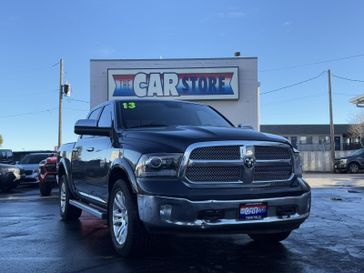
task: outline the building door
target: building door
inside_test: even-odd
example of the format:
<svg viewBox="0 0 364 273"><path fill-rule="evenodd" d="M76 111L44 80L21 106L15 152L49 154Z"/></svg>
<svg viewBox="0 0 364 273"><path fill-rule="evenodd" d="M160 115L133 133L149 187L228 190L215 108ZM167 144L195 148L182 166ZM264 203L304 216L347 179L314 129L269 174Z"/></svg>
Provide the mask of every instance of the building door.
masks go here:
<svg viewBox="0 0 364 273"><path fill-rule="evenodd" d="M292 138L291 136L291 143L293 147L297 149L297 137L293 136Z"/></svg>
<svg viewBox="0 0 364 273"><path fill-rule="evenodd" d="M335 136L335 150L341 150L341 140L340 136Z"/></svg>

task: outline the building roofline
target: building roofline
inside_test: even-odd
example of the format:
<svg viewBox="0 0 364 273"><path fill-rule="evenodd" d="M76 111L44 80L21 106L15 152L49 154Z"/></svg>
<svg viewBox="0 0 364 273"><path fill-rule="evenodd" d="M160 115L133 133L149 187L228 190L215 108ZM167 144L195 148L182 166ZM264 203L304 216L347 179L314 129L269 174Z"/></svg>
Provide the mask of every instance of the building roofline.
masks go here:
<svg viewBox="0 0 364 273"><path fill-rule="evenodd" d="M156 58L146 59L148 58L134 59L90 59L90 62L109 61L113 62L122 61L168 61L187 60L230 60L249 59L258 59L258 57L216 57L212 58L166 58L160 59Z"/></svg>

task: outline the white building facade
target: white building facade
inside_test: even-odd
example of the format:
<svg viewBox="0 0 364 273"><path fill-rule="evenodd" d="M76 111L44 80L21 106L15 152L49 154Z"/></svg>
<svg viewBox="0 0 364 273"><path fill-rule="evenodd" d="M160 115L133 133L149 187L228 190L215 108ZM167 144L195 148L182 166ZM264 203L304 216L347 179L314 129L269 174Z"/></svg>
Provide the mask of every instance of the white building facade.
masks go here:
<svg viewBox="0 0 364 273"><path fill-rule="evenodd" d="M253 57L249 58L234 57L233 58L176 59L140 59L134 60L130 59L118 60L90 60L90 96L91 108L107 100L115 99L150 98L162 98L188 100L211 105L229 119L234 125L243 124L259 130L259 93L257 69L257 58Z"/></svg>

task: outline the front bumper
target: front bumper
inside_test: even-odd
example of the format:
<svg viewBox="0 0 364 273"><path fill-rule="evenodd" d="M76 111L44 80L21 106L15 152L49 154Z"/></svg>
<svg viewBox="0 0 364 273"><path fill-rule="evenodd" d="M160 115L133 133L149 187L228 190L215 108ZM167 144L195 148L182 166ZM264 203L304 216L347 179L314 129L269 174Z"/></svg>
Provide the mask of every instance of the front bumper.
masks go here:
<svg viewBox="0 0 364 273"><path fill-rule="evenodd" d="M288 231L297 228L309 216L311 203L311 193L307 192L301 195L296 196L256 199L230 200L215 200L193 201L183 198L143 195L138 195L138 206L140 218L148 230L153 231L202 231L216 231L220 230L243 233L279 232ZM250 203L262 203L266 203L268 207L268 216L259 220L239 220L239 208L241 204ZM286 213L285 208L290 208Z"/></svg>
<svg viewBox="0 0 364 273"><path fill-rule="evenodd" d="M346 170L348 166L348 165L347 163L337 162L339 161L335 162L334 167L336 170Z"/></svg>

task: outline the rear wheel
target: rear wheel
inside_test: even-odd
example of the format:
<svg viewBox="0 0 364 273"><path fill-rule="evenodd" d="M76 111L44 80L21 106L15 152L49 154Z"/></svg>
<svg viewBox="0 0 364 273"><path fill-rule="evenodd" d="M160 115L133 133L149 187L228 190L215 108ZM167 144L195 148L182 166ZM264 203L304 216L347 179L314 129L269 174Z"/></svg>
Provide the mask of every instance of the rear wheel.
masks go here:
<svg viewBox="0 0 364 273"><path fill-rule="evenodd" d="M39 182L39 184L40 192L41 196L50 196L51 194L52 189L52 185L50 183L46 183L44 180L43 182Z"/></svg>
<svg viewBox="0 0 364 273"><path fill-rule="evenodd" d="M287 231L289 232L270 233L262 234L248 234L250 238L251 238L255 241L261 243L266 243L268 244L277 243L284 240L290 235L291 231Z"/></svg>
<svg viewBox="0 0 364 273"><path fill-rule="evenodd" d="M109 226L114 247L118 254L125 257L133 255L134 256L142 253L149 240L148 234L139 218L136 199L134 195L130 191L125 181L119 179L114 185L111 192L108 206Z"/></svg>
<svg viewBox="0 0 364 273"><path fill-rule="evenodd" d="M71 192L69 191L68 184L66 180L66 179L65 175L61 176L59 180L60 182L59 186L60 188L59 193L60 211L60 215L62 219L62 220L66 221L70 220L74 220L78 219L81 215L82 214L82 210L69 204L69 200L71 199Z"/></svg>
<svg viewBox="0 0 364 273"><path fill-rule="evenodd" d="M348 172L351 173L358 173L359 171L359 164L358 164L354 162L352 163L350 163L348 167Z"/></svg>

